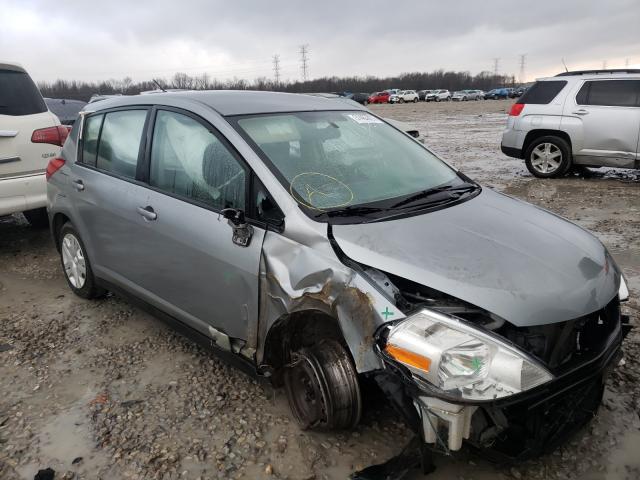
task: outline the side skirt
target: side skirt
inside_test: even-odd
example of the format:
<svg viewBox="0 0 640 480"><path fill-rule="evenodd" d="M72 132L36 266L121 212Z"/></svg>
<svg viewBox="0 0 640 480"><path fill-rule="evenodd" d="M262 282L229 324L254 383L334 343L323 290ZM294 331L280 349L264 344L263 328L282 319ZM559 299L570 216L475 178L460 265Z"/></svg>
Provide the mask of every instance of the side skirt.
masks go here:
<svg viewBox="0 0 640 480"><path fill-rule="evenodd" d="M233 366L254 379L265 385L270 385L270 382L263 376L259 374L254 363L243 357L218 347L212 338L195 329L163 311L110 282L100 278L96 278L96 283L107 290L125 299L130 303L161 320L182 335L197 343L202 347L207 350L214 353L217 357Z"/></svg>

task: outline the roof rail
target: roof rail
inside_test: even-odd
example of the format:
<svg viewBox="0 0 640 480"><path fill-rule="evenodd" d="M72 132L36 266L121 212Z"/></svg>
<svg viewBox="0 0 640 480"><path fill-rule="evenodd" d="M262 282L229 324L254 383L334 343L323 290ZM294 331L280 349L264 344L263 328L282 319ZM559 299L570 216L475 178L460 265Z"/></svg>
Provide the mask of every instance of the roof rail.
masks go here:
<svg viewBox="0 0 640 480"><path fill-rule="evenodd" d="M636 74L640 73L640 69L601 69L599 70L591 70L573 71L563 72L556 75L557 77L562 76L584 75L589 74L599 74L622 73L629 73Z"/></svg>

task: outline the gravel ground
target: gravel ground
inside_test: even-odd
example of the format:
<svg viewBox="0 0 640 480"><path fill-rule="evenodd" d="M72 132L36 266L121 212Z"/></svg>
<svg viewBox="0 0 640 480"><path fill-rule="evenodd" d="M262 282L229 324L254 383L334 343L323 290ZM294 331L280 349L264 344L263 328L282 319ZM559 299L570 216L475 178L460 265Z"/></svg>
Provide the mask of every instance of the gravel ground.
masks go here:
<svg viewBox="0 0 640 480"><path fill-rule="evenodd" d="M20 215L0 219L0 455L0 480L31 479L38 470L49 467L56 471L56 478L101 479L197 479L220 478L345 479L352 470L380 462L398 453L409 437L407 429L373 388L365 388L365 414L360 426L353 432L327 433L302 432L290 418L283 394L244 375L178 335L157 320L112 295L100 301L86 301L72 295L64 281L55 249L46 231L32 230ZM637 323L640 291L640 173L631 171L600 169L559 180L539 180L529 176L522 161L507 158L499 152L500 135L510 101L373 106L375 113L416 124L426 135L426 141L437 153L485 185L536 204L568 218L597 234L612 252L627 277L633 298L626 308ZM604 404L598 417L567 445L551 455L515 467L488 464L464 449L456 458L439 458L432 479L493 479L526 478L635 479L640 478L640 399L639 332L632 331L625 343L626 364L616 369L609 381Z"/></svg>

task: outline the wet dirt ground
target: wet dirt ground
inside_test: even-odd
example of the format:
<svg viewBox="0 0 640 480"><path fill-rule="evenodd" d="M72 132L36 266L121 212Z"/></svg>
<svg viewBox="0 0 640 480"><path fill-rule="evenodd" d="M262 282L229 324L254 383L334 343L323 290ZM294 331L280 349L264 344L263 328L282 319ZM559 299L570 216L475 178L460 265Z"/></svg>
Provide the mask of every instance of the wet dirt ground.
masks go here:
<svg viewBox="0 0 640 480"><path fill-rule="evenodd" d="M198 479L219 478L344 479L355 469L383 461L398 453L410 437L407 430L374 389L364 389L365 410L362 422L354 432L318 433L301 431L291 419L282 393L272 391L170 330L163 323L114 296L91 302L75 297L66 286L49 232L33 230L20 215L0 219L0 480L31 479L38 470L50 467L56 471L56 478L110 479ZM522 161L505 157L498 148L510 101L483 101L477 102L373 106L375 113L416 124L426 136L426 145L482 184L561 214L595 233L608 247L627 277L633 300L625 307L637 324L640 292L640 172L602 169L557 180L538 180L528 174ZM604 403L597 418L570 442L551 455L516 466L492 465L464 449L454 458L437 458L438 469L429 479L577 478L599 480L640 478L640 333L633 330L625 342L626 363L615 370L609 381ZM415 472L407 478L417 480L425 477Z"/></svg>

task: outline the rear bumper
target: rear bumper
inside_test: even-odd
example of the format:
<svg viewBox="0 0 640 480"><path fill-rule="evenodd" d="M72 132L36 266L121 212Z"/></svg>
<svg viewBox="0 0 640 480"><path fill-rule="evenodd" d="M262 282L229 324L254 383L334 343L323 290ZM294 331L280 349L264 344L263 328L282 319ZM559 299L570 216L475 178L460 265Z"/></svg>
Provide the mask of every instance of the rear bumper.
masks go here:
<svg viewBox="0 0 640 480"><path fill-rule="evenodd" d="M7 215L46 206L46 181L44 172L39 173L8 178L0 178L0 215Z"/></svg>
<svg viewBox="0 0 640 480"><path fill-rule="evenodd" d="M501 144L501 149L502 153L510 157L521 159L522 157L522 150L519 148L505 146L504 144Z"/></svg>

